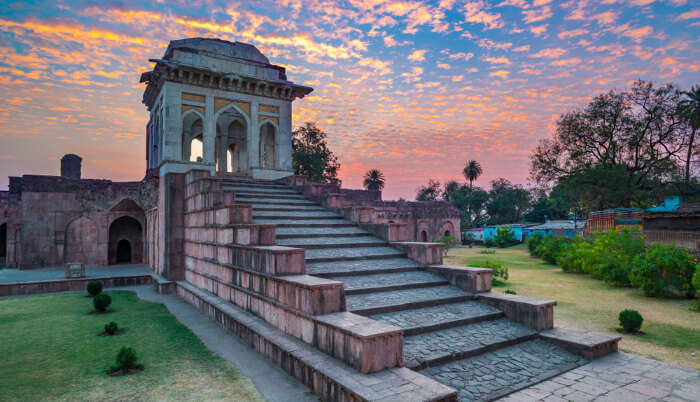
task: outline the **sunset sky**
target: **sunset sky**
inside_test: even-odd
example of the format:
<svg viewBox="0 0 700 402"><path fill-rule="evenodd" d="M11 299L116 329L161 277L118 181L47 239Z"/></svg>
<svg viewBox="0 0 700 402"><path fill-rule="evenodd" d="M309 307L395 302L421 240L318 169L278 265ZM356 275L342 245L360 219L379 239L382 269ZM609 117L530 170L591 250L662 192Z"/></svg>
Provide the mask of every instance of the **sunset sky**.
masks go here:
<svg viewBox="0 0 700 402"><path fill-rule="evenodd" d="M294 127L313 120L329 133L329 143L343 164L340 173L345 187L360 188L363 173L370 168L381 168L387 179L385 199L414 197L416 188L431 178L464 180L460 172L467 158L481 161L485 174L475 184L487 187L490 180L503 176L516 183L527 184L530 153L538 139L551 135L558 114L585 104L593 95L610 89L626 87L637 78L688 86L700 82L700 5L697 0L616 0L559 2L544 0L465 1L447 0L431 2L367 0L331 1L128 1L102 3L87 1L54 0L43 2L2 2L0 9L0 89L3 99L0 109L0 189L7 189L8 175L35 174L58 174L60 156L68 152L83 156L83 177L138 181L144 176L146 108L140 103L144 85L138 83L140 73L151 68L148 58L161 58L169 40L200 36L252 43L275 64L286 66L290 80L316 88L311 95L294 103Z"/></svg>

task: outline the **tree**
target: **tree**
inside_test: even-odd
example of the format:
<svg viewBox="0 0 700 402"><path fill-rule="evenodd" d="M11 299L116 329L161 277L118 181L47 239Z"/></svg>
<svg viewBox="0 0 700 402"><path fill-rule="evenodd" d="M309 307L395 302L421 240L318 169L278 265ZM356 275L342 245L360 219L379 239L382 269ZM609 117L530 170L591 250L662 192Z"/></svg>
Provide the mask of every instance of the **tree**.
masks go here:
<svg viewBox="0 0 700 402"><path fill-rule="evenodd" d="M471 188L467 185L458 183L455 180L445 183L442 195L443 199L449 202L459 210L462 215L462 227L473 227L485 223L485 212L484 208L488 198L488 193L480 188L476 187Z"/></svg>
<svg viewBox="0 0 700 402"><path fill-rule="evenodd" d="M676 160L688 144L684 139L684 120L677 111L681 92L669 84L656 88L650 83L638 81L629 90L621 92L612 91L595 97L583 110L575 110L561 116L557 122L557 129L553 138L542 140L531 157L531 176L539 183L556 183L559 179L577 176L598 168L605 170L616 169L615 177L618 181L613 185L632 191L627 194L635 194L641 191L652 192L647 186L671 175L677 168ZM606 207L631 206L633 199L628 197L621 200L621 204Z"/></svg>
<svg viewBox="0 0 700 402"><path fill-rule="evenodd" d="M292 162L296 174L306 176L314 182L341 184L337 176L340 165L335 154L328 147L326 141L327 134L319 128L312 122L307 122L305 126L300 127L293 131L292 136Z"/></svg>
<svg viewBox="0 0 700 402"><path fill-rule="evenodd" d="M440 187L440 182L436 180L430 179L426 186L422 186L417 189L416 201L433 201L438 200L441 194Z"/></svg>
<svg viewBox="0 0 700 402"><path fill-rule="evenodd" d="M562 197L550 196L551 197L541 196L533 203L531 209L524 217L527 222L544 222L549 219L554 220L568 218L571 207L570 203Z"/></svg>
<svg viewBox="0 0 700 402"><path fill-rule="evenodd" d="M473 187L473 182L484 172L479 162L472 160L468 160L463 170L464 177L469 181L470 187Z"/></svg>
<svg viewBox="0 0 700 402"><path fill-rule="evenodd" d="M691 129L691 133L689 137L688 142L685 163L685 175L684 177L685 183L689 183L690 175L691 158L692 158L696 132L700 127L700 85L692 87L690 91L685 91L681 94L686 97L679 102L679 110L680 114L688 123Z"/></svg>
<svg viewBox="0 0 700 402"><path fill-rule="evenodd" d="M371 169L365 173L363 186L368 190L382 190L385 185L385 179L383 174L380 170L376 169Z"/></svg>
<svg viewBox="0 0 700 402"><path fill-rule="evenodd" d="M514 223L522 221L525 211L530 207L530 193L526 190L519 186L514 185L509 181L503 178L500 178L491 182L492 188L489 193L489 198L486 207L487 212L489 216L489 224L495 224Z"/></svg>

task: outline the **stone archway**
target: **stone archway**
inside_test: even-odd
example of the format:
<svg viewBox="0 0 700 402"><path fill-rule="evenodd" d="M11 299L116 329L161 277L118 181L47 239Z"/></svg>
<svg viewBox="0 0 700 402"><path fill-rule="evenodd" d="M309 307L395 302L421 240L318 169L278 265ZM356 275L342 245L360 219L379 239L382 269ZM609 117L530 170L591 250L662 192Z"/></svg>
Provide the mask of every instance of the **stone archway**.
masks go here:
<svg viewBox="0 0 700 402"><path fill-rule="evenodd" d="M108 264L143 263L143 232L142 227L138 220L130 216L123 216L114 220L109 228L108 259Z"/></svg>

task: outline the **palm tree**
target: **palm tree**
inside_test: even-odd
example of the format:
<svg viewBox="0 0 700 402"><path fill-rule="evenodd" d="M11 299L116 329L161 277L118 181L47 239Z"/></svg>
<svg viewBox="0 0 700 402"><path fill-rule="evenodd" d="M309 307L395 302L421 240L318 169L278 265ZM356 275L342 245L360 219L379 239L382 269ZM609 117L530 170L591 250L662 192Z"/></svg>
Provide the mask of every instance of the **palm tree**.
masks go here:
<svg viewBox="0 0 700 402"><path fill-rule="evenodd" d="M383 190L385 183L385 179L383 174L380 170L376 169L371 169L365 173L363 186L368 190Z"/></svg>
<svg viewBox="0 0 700 402"><path fill-rule="evenodd" d="M692 129L687 152L685 178L686 184L689 180L690 174L690 165L694 142L695 133L700 127L700 85L696 86L693 86L690 91L681 92L686 98L681 101L679 105L680 113L689 123Z"/></svg>
<svg viewBox="0 0 700 402"><path fill-rule="evenodd" d="M464 177L469 181L470 185L471 190L473 186L473 182L484 172L479 162L472 160L468 160L463 171Z"/></svg>

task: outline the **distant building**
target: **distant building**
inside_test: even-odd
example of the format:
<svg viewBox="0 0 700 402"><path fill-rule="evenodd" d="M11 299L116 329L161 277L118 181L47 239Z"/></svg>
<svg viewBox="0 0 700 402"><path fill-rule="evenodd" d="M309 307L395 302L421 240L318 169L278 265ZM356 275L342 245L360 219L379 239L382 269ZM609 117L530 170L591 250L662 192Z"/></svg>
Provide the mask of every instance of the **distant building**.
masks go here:
<svg viewBox="0 0 700 402"><path fill-rule="evenodd" d="M587 221L571 220L547 220L544 224L534 225L530 225L524 228L522 241L526 240L527 236L537 233L544 235L551 235L559 237L567 237L571 238L577 235L582 235L587 224Z"/></svg>
<svg viewBox="0 0 700 402"><path fill-rule="evenodd" d="M586 227L584 231L584 236L589 236L597 232L604 232L613 229L624 229L641 231L644 217L644 211L639 208L616 208L601 211L591 212L588 218Z"/></svg>
<svg viewBox="0 0 700 402"><path fill-rule="evenodd" d="M643 231L646 243L651 244L657 243L671 244L692 249L700 254L700 203L693 203L681 205L671 211L665 212L658 212L652 209L644 215L644 224Z"/></svg>

